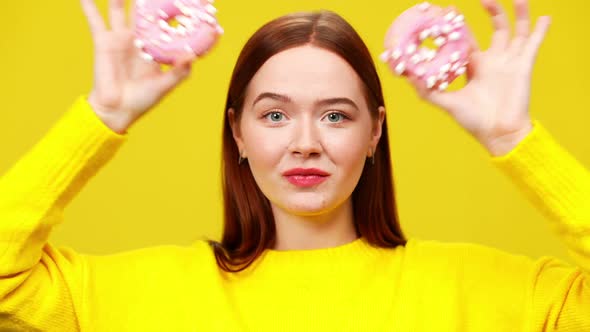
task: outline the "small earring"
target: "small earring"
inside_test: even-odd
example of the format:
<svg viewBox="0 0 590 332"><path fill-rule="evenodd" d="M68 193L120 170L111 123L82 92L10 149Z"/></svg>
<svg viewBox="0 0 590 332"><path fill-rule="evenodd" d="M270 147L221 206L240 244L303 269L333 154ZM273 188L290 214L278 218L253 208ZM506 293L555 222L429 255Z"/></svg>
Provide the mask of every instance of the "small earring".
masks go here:
<svg viewBox="0 0 590 332"><path fill-rule="evenodd" d="M371 151L371 155L370 157L371 165L374 165L375 161L375 157L374 156L375 154L372 148Z"/></svg>
<svg viewBox="0 0 590 332"><path fill-rule="evenodd" d="M246 158L242 157L242 153L240 152L239 154L238 165L242 164L245 159Z"/></svg>

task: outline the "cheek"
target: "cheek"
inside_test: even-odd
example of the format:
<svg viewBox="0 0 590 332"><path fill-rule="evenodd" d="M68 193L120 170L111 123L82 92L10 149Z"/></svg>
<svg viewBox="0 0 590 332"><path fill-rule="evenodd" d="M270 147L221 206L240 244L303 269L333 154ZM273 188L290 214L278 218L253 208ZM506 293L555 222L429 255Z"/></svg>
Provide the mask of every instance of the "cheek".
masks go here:
<svg viewBox="0 0 590 332"><path fill-rule="evenodd" d="M286 148L285 135L280 135L280 130L269 130L266 128L259 128L261 127L244 132L244 142L247 155L252 167L261 168L267 168L271 167L279 162L283 153Z"/></svg>
<svg viewBox="0 0 590 332"><path fill-rule="evenodd" d="M325 142L325 146L326 152L337 166L347 169L347 170L356 168L360 165L363 166L368 150L367 151L368 141L364 134L360 132L346 130L342 130L342 132L335 132L327 136Z"/></svg>
<svg viewBox="0 0 590 332"><path fill-rule="evenodd" d="M244 134L243 138L248 160L247 161L253 176L258 186L265 196L271 200L281 194L280 188L277 184L279 180L280 176L277 171L279 165L285 152L287 144L285 134L279 135L280 130L270 130L261 126L256 128L250 127L251 130Z"/></svg>

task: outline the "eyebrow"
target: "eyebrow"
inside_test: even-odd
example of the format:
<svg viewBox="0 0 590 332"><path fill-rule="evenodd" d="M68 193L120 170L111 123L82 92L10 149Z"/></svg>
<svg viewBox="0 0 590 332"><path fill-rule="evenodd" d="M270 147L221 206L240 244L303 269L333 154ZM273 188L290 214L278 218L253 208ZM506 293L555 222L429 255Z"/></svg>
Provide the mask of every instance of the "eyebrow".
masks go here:
<svg viewBox="0 0 590 332"><path fill-rule="evenodd" d="M349 105L353 107L357 110L359 110L359 108L351 99L343 97L338 97L336 98L332 98L317 100L314 104L318 107L322 107L337 104L345 104ZM257 97L252 104L252 107L258 102L266 98L276 100L287 103L293 103L292 98L286 95L279 94L270 92L264 92Z"/></svg>

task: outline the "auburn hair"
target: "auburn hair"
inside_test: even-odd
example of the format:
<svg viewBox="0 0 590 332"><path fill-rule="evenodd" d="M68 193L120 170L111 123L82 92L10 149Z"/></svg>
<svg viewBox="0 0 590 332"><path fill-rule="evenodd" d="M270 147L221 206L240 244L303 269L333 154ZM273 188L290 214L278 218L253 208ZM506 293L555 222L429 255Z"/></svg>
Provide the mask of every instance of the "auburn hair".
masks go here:
<svg viewBox="0 0 590 332"><path fill-rule="evenodd" d="M252 78L265 62L275 54L288 49L309 44L333 52L347 61L358 75L363 83L364 94L372 117L378 119L378 108L385 105L380 81L371 54L363 41L351 25L336 13L326 10L317 12L304 12L288 14L268 22L253 34L242 49L232 75L225 108L222 141L222 181L224 205L224 222L221 242L207 239L214 252L218 266L226 272L238 272L247 268L268 248L272 248L275 243L275 223L270 204L257 185L247 162L238 164L239 152L232 134L228 113L229 108L234 108L236 122L240 119L247 87ZM395 200L387 126L384 120L381 138L374 153L374 164L366 163L359 181L352 194L355 228L358 237L363 236L372 246L390 248L407 244L401 230Z"/></svg>

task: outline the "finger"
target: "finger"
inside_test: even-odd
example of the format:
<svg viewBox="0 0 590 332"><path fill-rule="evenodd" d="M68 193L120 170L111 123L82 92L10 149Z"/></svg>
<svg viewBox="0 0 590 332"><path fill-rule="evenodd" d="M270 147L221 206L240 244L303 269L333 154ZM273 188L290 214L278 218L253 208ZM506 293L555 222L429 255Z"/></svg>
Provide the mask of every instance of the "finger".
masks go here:
<svg viewBox="0 0 590 332"><path fill-rule="evenodd" d="M183 56L179 57L175 63L175 66L180 67L191 65L197 58L197 57L194 53L190 53Z"/></svg>
<svg viewBox="0 0 590 332"><path fill-rule="evenodd" d="M136 48L133 52L134 52L132 66L133 67L132 71L139 77L153 77L157 75L161 74L162 70L160 64L152 60L148 61L141 56L142 51Z"/></svg>
<svg viewBox="0 0 590 332"><path fill-rule="evenodd" d="M100 31L104 31L106 28L105 24L93 0L81 0L81 5L84 13L87 18L88 23L92 34Z"/></svg>
<svg viewBox="0 0 590 332"><path fill-rule="evenodd" d="M121 30L126 28L126 17L125 13L124 0L109 0L109 7L110 25L113 30Z"/></svg>
<svg viewBox="0 0 590 332"><path fill-rule="evenodd" d="M457 99L455 95L457 92L443 92L436 90L431 90L426 97L427 100L433 104L441 108L450 114L453 114L453 110L455 110L457 106L456 103Z"/></svg>
<svg viewBox="0 0 590 332"><path fill-rule="evenodd" d="M528 0L514 0L515 4L516 17L515 30L515 35L510 43L509 50L512 54L520 54L529 35L530 31L529 9L528 4Z"/></svg>
<svg viewBox="0 0 590 332"><path fill-rule="evenodd" d="M535 29L531 35L526 43L523 51L523 55L528 58L532 60L536 58L539 49L545 37L550 25L551 21L550 16L543 16L538 18Z"/></svg>
<svg viewBox="0 0 590 332"><path fill-rule="evenodd" d="M499 4L496 0L481 0L482 4L491 16L493 25L495 30L492 38L492 42L489 49L498 50L502 50L506 48L510 39L510 26L507 15Z"/></svg>
<svg viewBox="0 0 590 332"><path fill-rule="evenodd" d="M129 26L133 28L135 27L136 19L135 14L136 16L136 7L137 1L132 0L130 3L131 13L128 18L129 24ZM142 0L138 1L140 2Z"/></svg>
<svg viewBox="0 0 590 332"><path fill-rule="evenodd" d="M156 80L156 84L160 90L165 93L173 89L180 83L190 75L192 62L184 62L184 63L176 65L166 72L161 74Z"/></svg>
<svg viewBox="0 0 590 332"><path fill-rule="evenodd" d="M425 98L427 92L426 85L423 81L423 80L418 78L413 75L408 75L407 78L408 80L414 88L417 93L421 98Z"/></svg>
<svg viewBox="0 0 590 332"><path fill-rule="evenodd" d="M530 26L529 11L528 0L514 0L515 2L516 21L515 26L515 37L527 38L529 34Z"/></svg>

